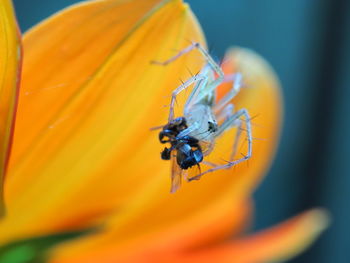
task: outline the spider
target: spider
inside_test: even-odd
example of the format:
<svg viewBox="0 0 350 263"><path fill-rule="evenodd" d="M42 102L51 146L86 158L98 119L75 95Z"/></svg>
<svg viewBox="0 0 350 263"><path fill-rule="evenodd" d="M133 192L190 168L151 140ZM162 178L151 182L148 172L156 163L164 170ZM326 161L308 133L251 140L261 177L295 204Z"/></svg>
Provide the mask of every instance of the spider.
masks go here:
<svg viewBox="0 0 350 263"><path fill-rule="evenodd" d="M181 56L193 50L198 50L204 58L206 63L199 73L190 78L172 92L168 121L166 125L162 126L162 130L159 134L159 139L162 144L170 144L170 148L165 147L161 154L162 160L172 160L171 183L171 193L173 193L180 187L182 178L184 171L193 167L200 167L200 162L212 167L203 172L199 171L195 176L186 179L189 181L198 180L202 175L222 169L227 169L250 158L252 154L252 132L250 118L248 111L244 108L234 111L234 106L231 101L239 92L242 86L242 74L236 73L231 75L225 76L221 68L201 45L200 43L192 43L192 44L164 62L153 61L153 63L165 66L177 59ZM204 161L203 158L211 153L215 144L215 140L225 132L234 127L238 127L230 159L226 164L218 165ZM233 159L237 149L237 144L242 128L242 123L241 116L245 119L246 134L248 143L247 152L243 157L237 160ZM192 86L194 86L185 103L183 111L183 116L175 118L174 113L174 108L177 95ZM220 100L216 101L216 91L218 86L223 83L229 81L233 81L232 87L228 93L223 96Z"/></svg>

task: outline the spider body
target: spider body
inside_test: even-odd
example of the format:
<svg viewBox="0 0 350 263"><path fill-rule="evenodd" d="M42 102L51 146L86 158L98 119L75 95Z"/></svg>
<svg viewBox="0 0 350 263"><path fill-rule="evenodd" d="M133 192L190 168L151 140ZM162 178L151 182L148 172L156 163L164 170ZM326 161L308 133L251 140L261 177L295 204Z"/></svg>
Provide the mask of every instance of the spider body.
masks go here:
<svg viewBox="0 0 350 263"><path fill-rule="evenodd" d="M234 112L234 106L232 100L240 90L242 83L242 77L240 73L225 76L221 68L199 43L194 43L173 57L164 62L156 62L157 64L166 65L183 55L193 50L197 50L202 54L206 61L206 63L202 69L197 75L193 76L172 92L168 121L159 134L159 139L162 144L170 143L170 148L165 147L161 154L162 160L172 160L172 183L171 192L175 192L179 188L183 171L195 166L199 167L200 163L204 162L203 158L211 153L215 144L215 140L225 132L233 127L239 128L233 141L233 147L230 160L224 165L218 165L206 162L211 168L192 177L187 179L190 181L199 179L202 175L222 169L227 169L237 164L250 158L252 153L252 135L249 115L247 109L240 109ZM177 95L192 86L193 87L184 106L183 113L183 117L174 118L174 108ZM237 149L237 144L242 128L242 123L245 123L246 133L248 144L247 154L237 160L233 160ZM217 88L221 83L231 81L233 82L232 89L219 100L216 100L216 94ZM244 120L240 120L243 116Z"/></svg>

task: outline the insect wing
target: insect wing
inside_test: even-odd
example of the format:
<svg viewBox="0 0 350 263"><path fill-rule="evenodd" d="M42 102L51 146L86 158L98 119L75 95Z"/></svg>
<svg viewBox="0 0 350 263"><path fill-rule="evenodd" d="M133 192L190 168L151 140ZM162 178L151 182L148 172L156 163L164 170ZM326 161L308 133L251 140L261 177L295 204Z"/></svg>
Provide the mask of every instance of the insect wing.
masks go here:
<svg viewBox="0 0 350 263"><path fill-rule="evenodd" d="M201 141L200 141L199 145L200 145L203 155L205 156L211 153L214 148L215 144L214 146L214 142L213 140L209 141L211 140L203 141L205 140Z"/></svg>
<svg viewBox="0 0 350 263"><path fill-rule="evenodd" d="M199 178L200 173L201 175L201 168L199 164L197 165L195 165L188 169L183 173L185 173L185 177L187 180L188 181L194 180L198 180Z"/></svg>
<svg viewBox="0 0 350 263"><path fill-rule="evenodd" d="M171 161L172 163L171 180L171 193L174 193L180 188L182 179L183 169L178 165L176 160L176 156L172 155Z"/></svg>

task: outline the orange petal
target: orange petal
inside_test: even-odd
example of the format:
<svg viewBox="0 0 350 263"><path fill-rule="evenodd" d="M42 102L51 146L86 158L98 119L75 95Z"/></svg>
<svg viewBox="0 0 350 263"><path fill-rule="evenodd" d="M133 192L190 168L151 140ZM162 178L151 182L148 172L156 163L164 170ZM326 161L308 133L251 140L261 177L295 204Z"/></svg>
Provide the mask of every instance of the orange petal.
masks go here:
<svg viewBox="0 0 350 263"><path fill-rule="evenodd" d="M6 195L9 209L8 217L0 226L2 242L11 239L76 227L83 227L100 217L102 218L112 210L125 206L127 200L147 184L158 179L161 171L165 172L169 163L159 160L159 146L156 134L148 129L164 122L167 111L162 105L167 104L169 92L180 83L179 78L188 78L188 73L182 62L195 71L200 67L202 60L197 54L192 54L168 67L162 67L150 64L151 60L166 58L173 54L174 50L188 45L188 39L203 42L201 31L183 3L177 0L169 1L152 0L142 1L124 1L108 0L83 3L68 9L50 18L27 33L24 38L24 69L14 141L14 146L9 169L9 179L6 186ZM159 166L160 170L154 170L158 177L144 172Z"/></svg>
<svg viewBox="0 0 350 263"><path fill-rule="evenodd" d="M254 128L254 136L261 138L266 138L266 141L258 141L254 144L253 157L249 162L249 166L242 164L230 170L224 170L208 175L197 182L186 184L174 195L168 194L169 186L169 170L164 170L160 161L152 175L155 180L153 184L132 196L127 206L123 207L116 213L115 217L110 219L105 233L69 244L57 253L65 260L76 262L80 259L82 263L88 258L105 259L107 263L109 259L126 261L137 258L149 253L155 254L160 251L175 251L197 246L220 239L216 234L216 229L209 226L219 222L224 225L230 223L233 217L239 217L238 205L249 197L255 186L268 167L274 153L279 129L281 110L279 87L274 74L267 63L260 57L251 51L244 49L236 49L229 52L230 57L236 65L238 70L245 75L245 81L250 88L243 89L236 101L238 108L247 107L253 117L257 112L261 116L258 123L262 125ZM158 147L155 139L153 144L141 149L144 155L157 154ZM222 152L229 152L232 142L232 137L228 137L223 145L229 145ZM149 172L143 176L151 176Z"/></svg>
<svg viewBox="0 0 350 263"><path fill-rule="evenodd" d="M52 263L70 263L97 262L101 263L114 262L144 262L145 258L153 259L164 254L171 254L186 247L186 249L195 248L200 244L210 245L216 240L229 239L250 224L251 208L250 202L244 201L238 205L232 206L228 210L229 204L224 204L225 207L216 207L217 210L204 209L205 211L192 215L192 218L188 219L188 215L183 216L188 220L180 221L177 225L170 224L164 228L164 223L157 227L162 231L161 236L155 235L152 233L141 233L136 239L132 239L122 233L124 239L124 244L120 242L113 232L109 228L103 230L102 235L91 236L92 241L89 246L90 250L86 250L86 242L82 239L75 243L70 242L54 251L52 255ZM144 227L143 232L155 231L151 228ZM161 210L157 213L161 214Z"/></svg>
<svg viewBox="0 0 350 263"><path fill-rule="evenodd" d="M7 0L1 0L0 3L0 209L1 213L3 209L3 182L11 145L15 112L17 101L19 76L20 72L21 56L20 38L11 1Z"/></svg>
<svg viewBox="0 0 350 263"><path fill-rule="evenodd" d="M324 211L315 209L297 216L279 225L251 236L225 244L218 246L210 247L178 256L177 254L172 258L168 255L166 260L161 260L158 262L194 262L209 263L216 262L225 263L233 262L237 263L278 262L285 261L291 257L301 252L311 244L328 225L329 221L328 214Z"/></svg>
<svg viewBox="0 0 350 263"><path fill-rule="evenodd" d="M175 46L179 49L189 45L186 39L201 40L200 32L187 9L178 1L171 1L156 11L148 13L136 30L130 29L127 38L116 44L115 52L109 51L107 62L100 62L100 67L85 74L74 71L75 66L86 67L97 60L89 55L96 50L96 46L90 47L91 39L100 40L93 34L82 47L80 34L61 30L71 12L86 13L78 7L69 10L33 30L34 41L30 41L31 33L27 36L28 42L28 70L45 69L37 81L34 74L25 74L23 91L21 95L19 127L15 147L7 190L9 203L9 217L0 227L2 241L13 238L59 230L69 227L82 227L100 215L105 215L116 207L118 212L110 221L107 236L81 245L87 247L105 243L117 246L121 251L125 247L141 249L144 239L151 236L148 247L156 247L163 244L171 249L176 241L188 241L179 244L196 246L206 240L216 238L215 231L205 240L200 229L223 217L229 223L236 217L231 212L248 196L267 167L274 152L279 125L280 98L278 94L278 86L273 74L260 58L250 52L240 50L237 54L248 56L248 66L260 69L253 71L252 88L243 90L237 105L247 107L253 115L257 112L261 113L264 129L256 129L255 136L269 138L268 142L254 146L254 156L248 169L244 164L234 170L224 171L205 177L199 182L188 184L176 195L169 195L169 164L159 159L159 145L156 134L148 132L148 128L165 122L168 110L161 106L168 103L167 97L178 84L178 78L188 78L187 67L196 72L202 60L198 53L192 53L166 68L149 65L150 60L167 58L172 54L171 49ZM115 7L109 16L102 12L97 12L104 18L118 18L119 6L113 0L82 5L86 6L110 3L102 10L107 11ZM58 36L50 38L51 42L47 43L46 35L67 33L64 39L64 49L61 43L53 47L49 45ZM103 32L101 25L88 16L86 23L79 23L78 32L88 33L83 26L98 25L97 33ZM145 2L136 1L123 3L131 9L141 8ZM86 85L76 82L81 75L88 78ZM243 63L238 56L237 65L245 72ZM83 251L79 248L72 247L73 253ZM199 238L191 239L193 233L199 234ZM43 49L40 40L50 47ZM40 45L32 53L30 47ZM80 51L87 56L83 61ZM30 124L35 121L39 124L34 127ZM124 254L133 253L129 248ZM52 69L46 73L46 66ZM267 97L262 104L261 97ZM225 138L231 142L233 138ZM110 37L116 34L106 34Z"/></svg>

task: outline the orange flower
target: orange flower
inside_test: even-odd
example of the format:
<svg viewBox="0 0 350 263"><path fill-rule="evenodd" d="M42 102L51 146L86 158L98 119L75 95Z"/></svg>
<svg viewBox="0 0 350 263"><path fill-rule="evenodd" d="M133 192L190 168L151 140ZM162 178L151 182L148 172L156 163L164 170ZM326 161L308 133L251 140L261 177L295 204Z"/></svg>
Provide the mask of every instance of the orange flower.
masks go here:
<svg viewBox="0 0 350 263"><path fill-rule="evenodd" d="M124 1L116 0L92 1L73 6L51 17L26 33L23 38L24 54L23 68L11 154L8 162L8 156L16 97L19 45L11 4L6 0L0 0L1 24L0 55L1 115L1 144L0 159L3 171L7 168L4 190L6 214L0 223L0 244L5 245L20 240L104 226L97 231L53 247L48 255L47 261L56 263L153 262L262 262L285 259L301 251L327 226L327 215L321 210L308 211L275 227L257 234L242 237L242 233L251 217L251 194L269 165L274 154L279 131L282 107L278 83L272 70L263 59L251 51L239 48L230 50L227 54L228 63L224 65L227 72L242 71L247 87L234 99L235 107L248 109L252 116L259 113L259 127L254 127L254 137L269 138L265 143L254 142L253 155L248 168L244 163L232 169L219 171L203 177L200 181L186 184L175 194L169 194L170 176L169 163L159 159L160 145L155 134L148 129L166 122L168 97L179 82L179 78L188 79L187 67L196 73L203 65L202 58L194 51L166 67L152 66L149 61L169 58L175 49L181 49L188 45L188 39L205 44L201 29L189 8L179 0L164 0ZM222 152L229 152L225 145L231 146L232 138L224 137Z"/></svg>

